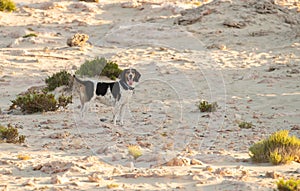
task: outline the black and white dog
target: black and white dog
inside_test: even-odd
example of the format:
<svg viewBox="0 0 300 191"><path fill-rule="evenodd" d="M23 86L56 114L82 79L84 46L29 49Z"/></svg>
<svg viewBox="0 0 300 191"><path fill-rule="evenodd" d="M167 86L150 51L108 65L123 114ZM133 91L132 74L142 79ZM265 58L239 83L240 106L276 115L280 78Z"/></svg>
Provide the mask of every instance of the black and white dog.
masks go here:
<svg viewBox="0 0 300 191"><path fill-rule="evenodd" d="M110 92L113 98L113 102L112 105L114 106L113 117L113 122L115 126L118 118L119 118L122 125L124 123L123 120L126 105L128 104L131 97L133 93L134 87L134 83L139 82L141 75L136 69L130 69L126 69L120 74L119 79L121 80L114 82L96 82L88 80L87 81L81 80L74 75L75 82L77 82L79 86L80 97L81 105L81 116L85 111L87 103L94 99L98 96L106 96Z"/></svg>

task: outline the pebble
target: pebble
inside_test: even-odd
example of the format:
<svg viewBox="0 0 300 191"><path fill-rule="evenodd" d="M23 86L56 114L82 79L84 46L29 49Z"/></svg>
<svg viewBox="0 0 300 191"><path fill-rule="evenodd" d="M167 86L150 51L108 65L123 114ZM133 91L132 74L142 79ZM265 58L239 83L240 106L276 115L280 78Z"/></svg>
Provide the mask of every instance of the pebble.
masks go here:
<svg viewBox="0 0 300 191"><path fill-rule="evenodd" d="M103 179L101 175L97 173L94 173L88 176L88 180L91 182L99 182L103 181Z"/></svg>
<svg viewBox="0 0 300 191"><path fill-rule="evenodd" d="M141 3L137 2L139 1L133 0L132 1L126 2L121 4L121 7L124 8L135 8L141 6Z"/></svg>
<svg viewBox="0 0 300 191"><path fill-rule="evenodd" d="M68 182L69 180L67 177L58 175L55 175L51 177L51 183L54 184L63 184Z"/></svg>
<svg viewBox="0 0 300 191"><path fill-rule="evenodd" d="M34 181L30 179L28 180L22 185L27 186L32 186L32 187L36 185Z"/></svg>
<svg viewBox="0 0 300 191"><path fill-rule="evenodd" d="M278 173L274 171L268 171L268 173L267 171L265 175L267 178L271 178L276 179L282 176Z"/></svg>

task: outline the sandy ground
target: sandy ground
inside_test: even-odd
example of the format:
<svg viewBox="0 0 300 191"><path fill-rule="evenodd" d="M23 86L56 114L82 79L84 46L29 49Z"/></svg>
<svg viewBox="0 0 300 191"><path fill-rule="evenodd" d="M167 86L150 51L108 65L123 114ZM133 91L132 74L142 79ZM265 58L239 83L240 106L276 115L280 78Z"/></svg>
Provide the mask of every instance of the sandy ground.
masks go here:
<svg viewBox="0 0 300 191"><path fill-rule="evenodd" d="M248 0L214 1L200 7L198 2L152 1L127 2L119 0L106 0L95 3L80 2L75 0L63 1L32 0L24 1L16 0L18 11L11 13L0 13L0 106L2 113L0 117L2 125L12 124L18 126L20 134L26 135L26 141L24 145L0 144L0 190L203 190L273 190L276 186L275 182L281 177L299 177L300 169L299 163L276 166L252 163L249 159L248 148L254 143L281 129L290 130L290 134L300 137L300 30L299 1L277 1L273 4L266 0L260 1ZM142 78L129 105L124 126L113 126L110 120L101 123L101 118L112 119L112 108L95 101L84 118L80 118L78 94L73 92L74 102L66 109L55 112L27 115L8 114L7 109L18 94L33 86L43 85L46 77L61 70L66 70L73 74L84 61L93 59L98 56L116 61L121 68L133 67L142 73ZM66 40L76 33L88 33L90 45L83 47L67 47ZM202 100L219 103L217 111L212 113L200 113L196 105ZM136 159L128 154L127 145L140 145L143 155ZM237 126L239 121L253 122L254 127L250 129L241 129ZM175 158L182 162L180 166L167 166L165 163ZM19 154L31 156L29 160L18 160ZM22 38L28 33L35 33L38 37Z"/></svg>

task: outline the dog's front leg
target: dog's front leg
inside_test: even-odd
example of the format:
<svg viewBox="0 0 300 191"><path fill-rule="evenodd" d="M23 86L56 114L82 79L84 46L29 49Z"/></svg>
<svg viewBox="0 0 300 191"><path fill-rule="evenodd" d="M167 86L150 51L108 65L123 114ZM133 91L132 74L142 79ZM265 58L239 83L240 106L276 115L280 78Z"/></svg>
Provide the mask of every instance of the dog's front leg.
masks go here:
<svg viewBox="0 0 300 191"><path fill-rule="evenodd" d="M120 110L120 122L122 126L124 123L124 117L126 104L122 104Z"/></svg>
<svg viewBox="0 0 300 191"><path fill-rule="evenodd" d="M118 104L116 104L114 108L113 115L113 121L114 125L116 125L118 117L120 113L120 105Z"/></svg>

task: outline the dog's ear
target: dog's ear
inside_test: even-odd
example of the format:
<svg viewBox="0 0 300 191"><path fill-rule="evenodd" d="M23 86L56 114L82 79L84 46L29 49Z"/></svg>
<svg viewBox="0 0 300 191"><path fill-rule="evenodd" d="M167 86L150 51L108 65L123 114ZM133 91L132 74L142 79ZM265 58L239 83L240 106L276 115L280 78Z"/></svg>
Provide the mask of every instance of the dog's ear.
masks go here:
<svg viewBox="0 0 300 191"><path fill-rule="evenodd" d="M121 80L125 79L125 73L126 73L128 69L124 69L120 74L118 78Z"/></svg>
<svg viewBox="0 0 300 191"><path fill-rule="evenodd" d="M139 82L139 80L141 76L141 75L136 69L135 71L135 75L133 80L136 82Z"/></svg>

